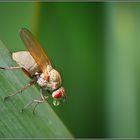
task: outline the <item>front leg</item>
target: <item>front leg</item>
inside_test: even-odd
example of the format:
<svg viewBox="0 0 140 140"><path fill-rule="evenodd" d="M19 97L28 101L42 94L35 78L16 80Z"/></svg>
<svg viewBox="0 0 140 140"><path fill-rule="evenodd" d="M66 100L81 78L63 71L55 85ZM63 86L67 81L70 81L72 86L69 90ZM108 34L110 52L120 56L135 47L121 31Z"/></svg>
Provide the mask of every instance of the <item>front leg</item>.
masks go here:
<svg viewBox="0 0 140 140"><path fill-rule="evenodd" d="M38 103L42 103L45 102L48 98L50 96L44 96L44 90L41 88L40 87L41 99L39 100L34 100L30 102L23 107L20 112L22 112L28 107L34 103L35 103L35 105L33 109L33 114L35 114L35 111L36 107L40 104Z"/></svg>

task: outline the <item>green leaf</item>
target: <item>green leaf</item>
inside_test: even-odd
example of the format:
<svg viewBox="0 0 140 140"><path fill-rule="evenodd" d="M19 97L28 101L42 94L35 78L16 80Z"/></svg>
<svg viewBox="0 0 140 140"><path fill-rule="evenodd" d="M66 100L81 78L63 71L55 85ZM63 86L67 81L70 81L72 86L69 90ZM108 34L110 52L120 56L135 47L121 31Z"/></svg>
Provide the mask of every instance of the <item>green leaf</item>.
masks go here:
<svg viewBox="0 0 140 140"><path fill-rule="evenodd" d="M6 96L14 92L22 87L29 82L30 79L21 71L23 70L0 70L0 107L1 105L0 114L0 138L72 138L71 134L66 127L55 113L48 103L43 103L39 105L36 109L36 113L35 116L32 112L33 106L31 106L25 110L22 114L19 110L23 108L23 106L34 99L38 99L41 97L40 96L39 92L35 86L33 86L29 88L23 92L5 101L3 100L5 96ZM11 59L11 55L9 51L5 48L4 44L0 41L0 66L3 67L12 66L16 66L16 63Z"/></svg>

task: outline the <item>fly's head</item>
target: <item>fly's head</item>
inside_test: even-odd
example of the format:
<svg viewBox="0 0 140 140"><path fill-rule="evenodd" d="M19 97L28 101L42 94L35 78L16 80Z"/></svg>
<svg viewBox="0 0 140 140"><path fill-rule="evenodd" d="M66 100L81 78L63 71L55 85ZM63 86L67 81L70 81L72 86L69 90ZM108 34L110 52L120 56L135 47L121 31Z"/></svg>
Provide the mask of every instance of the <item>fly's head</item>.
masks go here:
<svg viewBox="0 0 140 140"><path fill-rule="evenodd" d="M55 91L53 91L52 96L53 100L54 98L53 103L56 107L57 106L59 105L61 101L65 101L66 100L66 96L65 91L63 87L61 87Z"/></svg>
<svg viewBox="0 0 140 140"><path fill-rule="evenodd" d="M63 87L61 87L62 83L61 77L59 72L56 70L51 67L53 66L48 65L46 71L43 72L39 77L37 81L37 82L43 89L48 90L52 93L52 98L54 99L53 103L55 106L59 105L60 101L64 101L66 98L65 91Z"/></svg>
<svg viewBox="0 0 140 140"><path fill-rule="evenodd" d="M37 82L39 86L45 90L49 91L49 92L53 99L53 102L54 106L58 106L60 103L61 102L66 100L66 96L64 87L60 86L62 85L62 82L60 74L57 70L53 69L50 65L48 65L46 71L45 71L42 73L38 73L34 74L36 75L35 79L36 77L36 82Z"/></svg>

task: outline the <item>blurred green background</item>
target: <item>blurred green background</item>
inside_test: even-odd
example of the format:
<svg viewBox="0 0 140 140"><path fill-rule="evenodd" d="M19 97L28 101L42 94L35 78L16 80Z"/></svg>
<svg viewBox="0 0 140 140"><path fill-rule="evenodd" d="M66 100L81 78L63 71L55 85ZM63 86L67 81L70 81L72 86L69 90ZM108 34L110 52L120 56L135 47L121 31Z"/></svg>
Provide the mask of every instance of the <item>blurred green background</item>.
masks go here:
<svg viewBox="0 0 140 140"><path fill-rule="evenodd" d="M37 37L40 43L47 53L57 69L61 72L63 79L63 86L65 87L67 95L67 101L62 105L58 107L52 106L66 126L75 137L140 137L140 108L139 110L140 102L140 54L140 3L91 3L43 3L35 3L18 2L14 3L0 3L0 38L9 49L11 52L25 50L25 48L19 37L18 32L21 27L25 27L31 30Z"/></svg>

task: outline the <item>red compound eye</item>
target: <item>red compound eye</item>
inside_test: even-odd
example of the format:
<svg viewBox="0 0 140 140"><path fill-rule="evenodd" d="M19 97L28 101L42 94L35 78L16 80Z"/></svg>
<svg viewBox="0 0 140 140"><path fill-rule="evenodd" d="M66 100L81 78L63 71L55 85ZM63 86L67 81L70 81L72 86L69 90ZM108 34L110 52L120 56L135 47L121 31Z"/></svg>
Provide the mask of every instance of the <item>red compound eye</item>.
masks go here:
<svg viewBox="0 0 140 140"><path fill-rule="evenodd" d="M55 91L52 93L52 97L57 99L61 97L62 97L62 93L61 90L57 89L59 90Z"/></svg>

